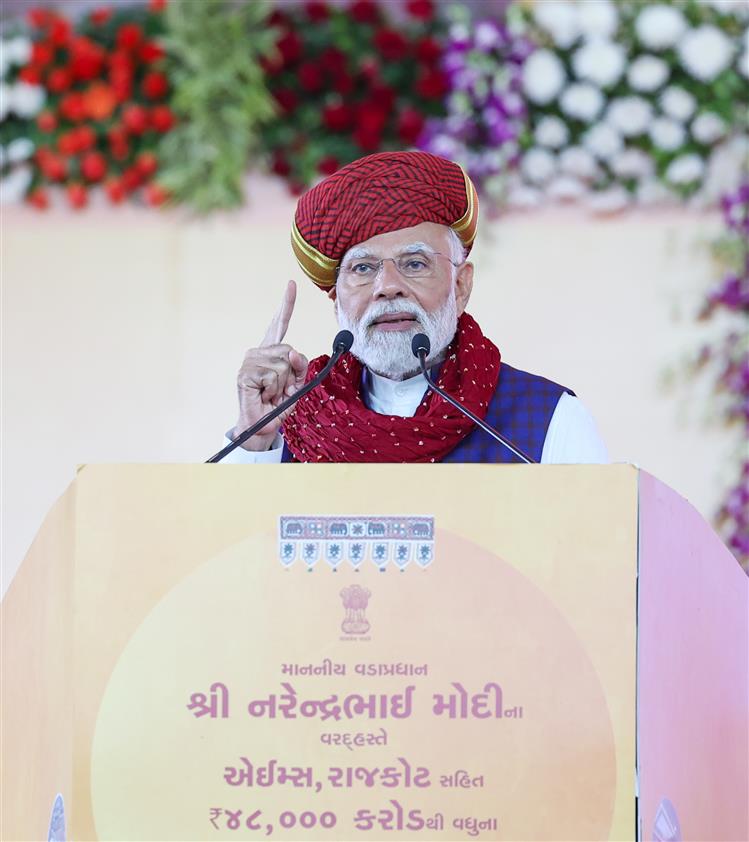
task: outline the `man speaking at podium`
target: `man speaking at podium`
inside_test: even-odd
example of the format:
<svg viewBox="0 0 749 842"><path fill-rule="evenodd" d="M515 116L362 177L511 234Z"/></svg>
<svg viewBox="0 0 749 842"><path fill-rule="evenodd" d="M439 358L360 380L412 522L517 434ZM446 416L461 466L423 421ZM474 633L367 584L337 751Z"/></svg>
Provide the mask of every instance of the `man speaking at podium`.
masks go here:
<svg viewBox="0 0 749 842"><path fill-rule="evenodd" d="M291 461L314 462L517 462L522 460L440 396L429 390L411 343L416 334L426 334L430 348L425 362L437 384L533 461L545 463L584 463L609 461L591 416L571 391L544 378L513 368L501 360L499 350L466 311L473 285L474 267L467 260L477 229L478 201L472 181L458 164L423 152L388 152L371 155L347 165L304 194L299 200L292 230L292 246L302 270L331 298L339 325L353 333L352 353L344 353L323 382L230 453L225 461L251 463ZM248 351L238 374L239 419L227 439L233 439L290 397L323 368L329 358L308 359L283 341L294 309L297 288L292 280L261 345Z"/></svg>

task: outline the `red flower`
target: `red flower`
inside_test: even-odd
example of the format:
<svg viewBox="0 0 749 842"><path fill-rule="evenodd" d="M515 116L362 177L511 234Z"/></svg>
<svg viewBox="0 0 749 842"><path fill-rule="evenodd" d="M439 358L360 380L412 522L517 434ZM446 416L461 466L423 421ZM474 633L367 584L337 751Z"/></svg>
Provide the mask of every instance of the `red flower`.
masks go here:
<svg viewBox="0 0 749 842"><path fill-rule="evenodd" d="M54 114L50 111L42 111L37 117L36 122L40 131L47 133L52 132L57 128L58 123Z"/></svg>
<svg viewBox="0 0 749 842"><path fill-rule="evenodd" d="M88 125L83 125L73 130L76 141L78 151L86 151L90 149L95 145L97 137L96 133L92 127Z"/></svg>
<svg viewBox="0 0 749 842"><path fill-rule="evenodd" d="M143 32L140 26L134 23L126 23L119 27L116 36L116 44L120 49L129 50L133 50L140 45L143 39Z"/></svg>
<svg viewBox="0 0 749 842"><path fill-rule="evenodd" d="M307 15L311 21L317 23L326 20L329 16L329 9L326 3L319 0L310 0L305 3L305 10Z"/></svg>
<svg viewBox="0 0 749 842"><path fill-rule="evenodd" d="M112 158L117 161L123 161L128 158L130 151L130 146L127 139L120 139L119 136L114 139L110 139L110 149Z"/></svg>
<svg viewBox="0 0 749 842"><path fill-rule="evenodd" d="M165 51L159 44L154 41L146 41L141 47L139 53L140 59L145 63L152 63L159 60L165 56Z"/></svg>
<svg viewBox="0 0 749 842"><path fill-rule="evenodd" d="M426 36L418 41L416 45L416 54L418 59L423 62L431 64L438 60L442 54L442 46L437 40L429 36Z"/></svg>
<svg viewBox="0 0 749 842"><path fill-rule="evenodd" d="M138 104L130 104L122 111L122 117L123 123L128 132L134 135L141 135L148 129L148 113L144 107Z"/></svg>
<svg viewBox="0 0 749 842"><path fill-rule="evenodd" d="M300 57L302 50L302 43L300 37L293 31L285 32L276 43L276 48L280 53L286 65L296 62Z"/></svg>
<svg viewBox="0 0 749 842"><path fill-rule="evenodd" d="M142 89L144 94L147 98L154 99L158 99L166 95L169 89L169 84L167 78L163 73L157 72L148 72L143 80Z"/></svg>
<svg viewBox="0 0 749 842"><path fill-rule="evenodd" d="M37 188L28 194L27 199L28 202L39 210L44 210L48 208L49 204L49 198L47 192L42 188Z"/></svg>
<svg viewBox="0 0 749 842"><path fill-rule="evenodd" d="M424 125L425 120L423 115L414 108L408 106L403 108L398 117L397 126L398 137L404 145L413 145L420 135Z"/></svg>
<svg viewBox="0 0 749 842"><path fill-rule="evenodd" d="M149 0L148 7L151 12L158 13L163 12L165 9L167 4L167 0Z"/></svg>
<svg viewBox="0 0 749 842"><path fill-rule="evenodd" d="M72 28L70 22L64 18L60 17L55 17L52 22L49 32L49 38L52 43L57 46L65 46L69 40L72 33Z"/></svg>
<svg viewBox="0 0 749 842"><path fill-rule="evenodd" d="M287 114L293 111L298 106L298 96L294 90L282 88L284 89L279 89L274 92L274 97L281 107L282 111Z"/></svg>
<svg viewBox="0 0 749 842"><path fill-rule="evenodd" d="M348 130L352 126L354 118L354 111L352 107L345 103L330 104L325 106L322 113L323 124L330 130L335 132Z"/></svg>
<svg viewBox="0 0 749 842"><path fill-rule="evenodd" d="M308 92L314 92L319 90L323 87L324 81L322 70L318 64L311 62L306 62L301 64L297 72L298 81L302 89Z"/></svg>
<svg viewBox="0 0 749 842"><path fill-rule="evenodd" d="M133 58L130 53L122 49L113 51L109 57L110 73L113 72L132 75L134 69Z"/></svg>
<svg viewBox="0 0 749 842"><path fill-rule="evenodd" d="M288 28L290 24L288 16L278 9L274 9L268 19L269 26L284 27Z"/></svg>
<svg viewBox="0 0 749 842"><path fill-rule="evenodd" d="M44 66L52 62L55 56L55 47L47 42L42 41L33 43L30 62L39 67Z"/></svg>
<svg viewBox="0 0 749 842"><path fill-rule="evenodd" d="M68 169L65 160L48 151L45 155L38 158L40 168L47 179L54 181L63 181L67 176Z"/></svg>
<svg viewBox="0 0 749 842"><path fill-rule="evenodd" d="M377 4L371 0L356 0L351 5L349 10L352 17L357 21L363 23L374 23L378 21L380 16Z"/></svg>
<svg viewBox="0 0 749 842"><path fill-rule="evenodd" d="M154 107L150 111L150 123L153 129L160 133L167 133L175 124L176 120L174 114L167 105L159 105Z"/></svg>
<svg viewBox="0 0 749 842"><path fill-rule="evenodd" d="M331 175L339 169L341 165L338 159L333 156L329 155L322 158L318 163L317 170L324 175Z"/></svg>
<svg viewBox="0 0 749 842"><path fill-rule="evenodd" d="M282 177L288 176L292 169L286 158L281 153L276 153L273 158L271 165L272 172Z"/></svg>
<svg viewBox="0 0 749 842"><path fill-rule="evenodd" d="M30 26L34 28L44 28L50 25L54 17L53 13L46 9L40 8L32 8L27 13L27 20Z"/></svg>
<svg viewBox="0 0 749 842"><path fill-rule="evenodd" d="M371 101L362 104L359 108L356 121L357 125L357 129L366 135L375 135L380 136L384 129L388 116L388 111L381 108Z"/></svg>
<svg viewBox="0 0 749 842"><path fill-rule="evenodd" d="M327 72L331 74L336 74L345 70L346 62L346 57L344 53L336 47L331 46L324 49L320 55L319 60L319 65Z"/></svg>
<svg viewBox="0 0 749 842"><path fill-rule="evenodd" d="M106 120L111 116L117 105L118 99L115 89L110 85L104 82L95 82L83 93L87 113L90 118L96 120Z"/></svg>
<svg viewBox="0 0 749 842"><path fill-rule="evenodd" d="M431 20L434 15L434 5L432 0L408 0L406 7L409 14L413 17L423 20Z"/></svg>
<svg viewBox="0 0 749 842"><path fill-rule="evenodd" d="M107 8L94 9L90 14L90 20L95 25L104 25L112 16L112 10Z"/></svg>
<svg viewBox="0 0 749 842"><path fill-rule="evenodd" d="M360 63L359 67L362 77L367 83L371 84L377 81L380 75L380 65L377 59L371 56L369 57L365 57Z"/></svg>
<svg viewBox="0 0 749 842"><path fill-rule="evenodd" d="M86 206L88 202L88 193L86 187L82 184L76 182L72 182L66 186L67 199L71 207L75 209L80 209Z"/></svg>
<svg viewBox="0 0 749 842"><path fill-rule="evenodd" d="M100 75L105 63L105 53L100 47L89 39L81 37L74 39L70 47L71 61L71 70L74 78L81 80L91 80Z"/></svg>
<svg viewBox="0 0 749 842"><path fill-rule="evenodd" d="M362 151L367 152L374 152L379 148L381 141L381 135L377 133L368 132L359 127L354 133L354 139Z"/></svg>
<svg viewBox="0 0 749 842"><path fill-rule="evenodd" d="M144 189L144 196L147 204L152 207L157 207L163 205L169 198L169 193L165 188L158 184L153 182L146 185Z"/></svg>
<svg viewBox="0 0 749 842"><path fill-rule="evenodd" d="M48 90L54 93L61 93L69 88L72 83L72 76L68 67L55 67L50 72L47 78L46 83Z"/></svg>
<svg viewBox="0 0 749 842"><path fill-rule="evenodd" d="M119 204L124 198L126 194L125 188L120 178L112 178L105 183L104 188L110 200L114 204Z"/></svg>
<svg viewBox="0 0 749 842"><path fill-rule="evenodd" d="M376 84L371 88L369 97L371 102L375 103L380 110L389 110L393 105L395 98L395 90L384 84Z"/></svg>
<svg viewBox="0 0 749 842"><path fill-rule="evenodd" d="M79 122L87 118L87 112L84 98L82 94L78 92L74 92L66 95L60 102L59 111L60 115L72 122Z"/></svg>
<svg viewBox="0 0 749 842"><path fill-rule="evenodd" d="M426 99L441 99L446 93L448 89L447 81L443 73L438 69L425 69L422 73L416 84L416 92Z"/></svg>
<svg viewBox="0 0 749 842"><path fill-rule="evenodd" d="M342 95L348 95L354 90L355 84L354 78L350 74L343 70L342 72L334 76L333 89L338 93Z"/></svg>
<svg viewBox="0 0 749 842"><path fill-rule="evenodd" d="M105 157L99 152L88 152L81 160L80 170L85 179L91 182L97 182L102 180L106 174L107 170L107 163Z"/></svg>
<svg viewBox="0 0 749 842"><path fill-rule="evenodd" d="M19 70L18 78L22 81L32 85L40 85L42 80L41 72L38 68L32 65L27 65Z"/></svg>
<svg viewBox="0 0 749 842"><path fill-rule="evenodd" d="M408 43L403 35L393 29L382 28L375 33L374 40L375 46L382 57L389 61L396 61L402 59L406 54L408 50Z"/></svg>
<svg viewBox="0 0 749 842"><path fill-rule="evenodd" d="M60 134L57 139L57 147L60 153L66 156L75 156L79 151L77 138L74 131L71 130Z"/></svg>
<svg viewBox="0 0 749 842"><path fill-rule="evenodd" d="M158 170L158 160L156 156L153 152L147 151L140 154L137 158L135 164L144 178L148 179Z"/></svg>
<svg viewBox="0 0 749 842"><path fill-rule="evenodd" d="M131 166L124 171L122 175L122 183L126 191L130 192L140 186L144 180L140 170L135 166Z"/></svg>

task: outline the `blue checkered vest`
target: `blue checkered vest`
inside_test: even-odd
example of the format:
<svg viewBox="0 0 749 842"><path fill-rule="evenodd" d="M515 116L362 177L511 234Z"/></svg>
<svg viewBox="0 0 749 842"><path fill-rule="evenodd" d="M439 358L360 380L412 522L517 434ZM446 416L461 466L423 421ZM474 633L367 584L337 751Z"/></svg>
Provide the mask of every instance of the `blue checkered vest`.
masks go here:
<svg viewBox="0 0 749 842"><path fill-rule="evenodd" d="M547 430L559 399L564 392L574 395L572 391L540 376L516 369L503 362L500 368L499 382L485 418L486 422L534 460L540 462ZM441 461L448 463L509 463L522 461L481 429L475 428L451 451ZM282 461L289 462L293 458L284 444Z"/></svg>

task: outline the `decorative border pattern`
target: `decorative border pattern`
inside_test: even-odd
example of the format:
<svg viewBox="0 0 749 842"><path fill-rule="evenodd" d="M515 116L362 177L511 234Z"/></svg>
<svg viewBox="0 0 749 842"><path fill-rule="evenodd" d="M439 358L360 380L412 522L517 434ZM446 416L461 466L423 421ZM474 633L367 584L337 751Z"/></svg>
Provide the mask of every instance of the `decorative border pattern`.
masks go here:
<svg viewBox="0 0 749 842"><path fill-rule="evenodd" d="M356 571L369 561L382 572L390 566L402 571L412 563L421 568L429 567L434 557L434 517L423 515L386 516L362 515L321 516L316 515L292 515L279 517L279 560L286 569L299 560L310 572L321 560L334 571L347 561Z"/></svg>

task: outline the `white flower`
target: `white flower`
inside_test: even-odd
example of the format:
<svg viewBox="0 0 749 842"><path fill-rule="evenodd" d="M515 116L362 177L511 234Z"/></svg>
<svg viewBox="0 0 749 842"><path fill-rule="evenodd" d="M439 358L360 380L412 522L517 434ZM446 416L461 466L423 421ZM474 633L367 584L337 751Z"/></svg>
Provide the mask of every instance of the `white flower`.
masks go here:
<svg viewBox="0 0 749 842"><path fill-rule="evenodd" d="M666 180L676 185L683 185L690 184L700 179L704 172L705 166L701 157L696 154L687 154L673 160L669 165L665 173Z"/></svg>
<svg viewBox="0 0 749 842"><path fill-rule="evenodd" d="M652 174L654 167L654 163L651 157L642 150L634 148L629 148L624 150L613 158L611 162L611 167L614 174L621 178L641 179Z"/></svg>
<svg viewBox="0 0 749 842"><path fill-rule="evenodd" d="M672 6L660 5L646 6L638 15L635 25L637 35L641 43L647 48L661 50L674 46L687 28L686 20L680 11Z"/></svg>
<svg viewBox="0 0 749 842"><path fill-rule="evenodd" d="M492 23L485 21L481 21L475 26L474 38L476 46L483 51L487 51L492 49L498 44L499 38L499 32L496 26Z"/></svg>
<svg viewBox="0 0 749 842"><path fill-rule="evenodd" d="M554 2L536 2L533 7L533 15L537 24L548 32L557 47L565 49L571 46L579 36L580 32L578 21L577 7L566 0L554 0Z"/></svg>
<svg viewBox="0 0 749 842"><path fill-rule="evenodd" d="M672 151L679 149L685 143L686 137L686 132L682 124L673 120L663 117L659 117L653 121L649 129L649 135L654 145L661 150Z"/></svg>
<svg viewBox="0 0 749 842"><path fill-rule="evenodd" d="M594 38L598 37L609 38L615 34L619 21L618 13L614 4L608 0L587 0L577 5L579 29L585 38Z"/></svg>
<svg viewBox="0 0 749 842"><path fill-rule="evenodd" d="M9 63L19 66L26 64L31 57L32 51L32 43L29 38L22 36L18 36L4 42L3 46Z"/></svg>
<svg viewBox="0 0 749 842"><path fill-rule="evenodd" d="M554 156L547 150L535 147L527 151L523 157L521 163L521 171L528 181L538 184L547 181L555 171L556 165Z"/></svg>
<svg viewBox="0 0 749 842"><path fill-rule="evenodd" d="M586 148L599 159L607 160L618 153L621 149L623 145L622 136L612 127L602 122L590 129L583 137L583 143Z"/></svg>
<svg viewBox="0 0 749 842"><path fill-rule="evenodd" d="M611 188L593 193L589 197L586 202L587 207L594 213L603 214L611 214L619 212L623 210L629 205L631 200L629 195L623 187L617 186Z"/></svg>
<svg viewBox="0 0 749 842"><path fill-rule="evenodd" d="M35 116L42 108L45 102L46 94L44 87L40 86L32 85L22 82L18 82L12 88L10 105L13 111L21 118L27 118Z"/></svg>
<svg viewBox="0 0 749 842"><path fill-rule="evenodd" d="M678 54L682 65L691 75L704 82L710 82L731 64L735 51L735 45L723 32L714 26L704 25L687 33L678 45Z"/></svg>
<svg viewBox="0 0 749 842"><path fill-rule="evenodd" d="M569 86L560 97L560 107L567 116L587 122L594 120L600 112L604 103L604 98L599 88L587 83L576 83Z"/></svg>
<svg viewBox="0 0 749 842"><path fill-rule="evenodd" d="M722 119L712 112L706 112L697 116L693 121L691 125L691 132L694 138L703 145L710 145L714 143L725 135L728 127Z"/></svg>
<svg viewBox="0 0 749 842"><path fill-rule="evenodd" d="M24 161L32 156L35 149L35 144L29 139L20 137L11 141L8 145L6 151L8 162L13 163Z"/></svg>
<svg viewBox="0 0 749 842"><path fill-rule="evenodd" d="M692 116L696 107L696 101L694 97L684 89L676 86L671 86L662 92L659 102L661 108L665 114L677 120L686 121Z"/></svg>
<svg viewBox="0 0 749 842"><path fill-rule="evenodd" d="M603 39L595 39L584 44L572 55L572 64L577 77L594 83L604 88L614 85L621 77L626 64L626 51L622 45Z"/></svg>
<svg viewBox="0 0 749 842"><path fill-rule="evenodd" d="M598 168L595 158L587 149L577 146L566 148L561 154L559 159L560 169L565 173L583 179L593 179L598 173Z"/></svg>
<svg viewBox="0 0 749 842"><path fill-rule="evenodd" d="M555 178L549 183L546 189L546 193L550 198L562 201L571 201L576 200L583 196L587 191L586 186L579 180L570 176L566 176L562 175Z"/></svg>
<svg viewBox="0 0 749 842"><path fill-rule="evenodd" d="M525 62L523 68L523 87L528 97L532 102L543 105L548 104L556 97L565 81L565 73L563 65L556 55L548 50L537 50Z"/></svg>
<svg viewBox="0 0 749 842"><path fill-rule="evenodd" d="M27 166L22 166L13 169L5 178L0 179L0 204L4 204L20 202L24 197L33 178L31 167Z"/></svg>
<svg viewBox="0 0 749 842"><path fill-rule="evenodd" d="M528 209L537 207L541 204L542 196L540 192L535 188L523 185L517 185L510 189L507 196L507 201L510 207L522 209Z"/></svg>
<svg viewBox="0 0 749 842"><path fill-rule="evenodd" d="M557 117L553 116L545 116L540 120L535 129L534 134L535 141L538 145L555 149L560 147L566 144L569 138L569 131L564 121Z"/></svg>
<svg viewBox="0 0 749 842"><path fill-rule="evenodd" d="M722 194L733 191L745 176L749 163L749 138L743 135L735 135L714 147L709 158L706 171L701 184L701 191L708 201L717 201Z"/></svg>
<svg viewBox="0 0 749 842"><path fill-rule="evenodd" d="M652 118L652 107L649 102L640 97L631 96L613 100L609 105L606 116L609 123L619 130L625 137L632 137L645 133Z"/></svg>
<svg viewBox="0 0 749 842"><path fill-rule="evenodd" d="M627 75L630 84L636 91L650 92L657 90L666 82L669 76L669 68L666 62L656 57L648 55L641 55L630 65Z"/></svg>
<svg viewBox="0 0 749 842"><path fill-rule="evenodd" d="M671 200L674 196L662 182L655 178L651 178L640 182L637 186L636 191L637 202L644 206L660 203Z"/></svg>

